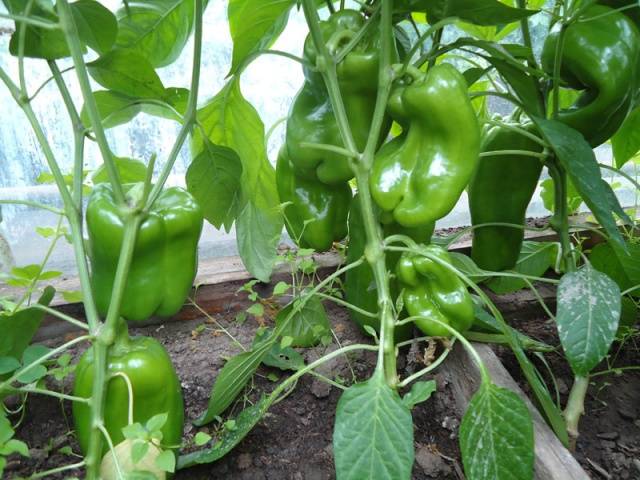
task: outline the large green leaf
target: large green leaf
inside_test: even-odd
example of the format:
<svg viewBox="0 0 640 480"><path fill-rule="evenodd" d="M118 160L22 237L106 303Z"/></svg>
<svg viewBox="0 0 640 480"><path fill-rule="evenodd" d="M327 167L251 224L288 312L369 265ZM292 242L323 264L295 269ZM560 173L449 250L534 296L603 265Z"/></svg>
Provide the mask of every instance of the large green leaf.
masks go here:
<svg viewBox="0 0 640 480"><path fill-rule="evenodd" d="M104 87L118 93L133 97L144 98L162 98L165 90L161 80L148 60L142 56L132 51L118 49L108 53L87 65L88 71L97 82Z"/></svg>
<svg viewBox="0 0 640 480"><path fill-rule="evenodd" d="M398 393L386 384L382 375L375 374L369 381L353 385L343 393L337 405L333 439L333 448L336 470L336 477L341 480L355 480L366 479L373 480L390 479L399 480L410 479L414 460L413 423L410 410L403 402Z"/></svg>
<svg viewBox="0 0 640 480"><path fill-rule="evenodd" d="M19 359L37 331L45 315L43 311L33 307L28 307L15 313L5 312L0 312L0 341L0 357L11 357ZM39 304L47 306L53 298L55 291L52 287L46 287L38 302Z"/></svg>
<svg viewBox="0 0 640 480"><path fill-rule="evenodd" d="M582 135L570 127L558 121L532 117L545 139L549 143L580 195L609 236L621 247L625 248L623 239L617 227L613 212L620 214L622 209L609 185L603 179L593 151Z"/></svg>
<svg viewBox="0 0 640 480"><path fill-rule="evenodd" d="M560 340L572 370L576 375L585 376L605 357L614 339L619 323L621 311L620 289L612 279L585 263L578 271L565 274L561 279L558 289L556 318Z"/></svg>
<svg viewBox="0 0 640 480"><path fill-rule="evenodd" d="M194 0L129 0L117 13L119 27L116 45L136 52L147 59L154 68L168 65L177 59L187 42L193 27L194 13Z"/></svg>
<svg viewBox="0 0 640 480"><path fill-rule="evenodd" d="M288 327L282 330L281 335L291 337L291 345L298 347L309 347L319 344L323 336L330 335L330 324L323 305L318 297L314 296L307 300L305 304L298 310L288 322ZM301 300L295 300L281 310L276 317L276 326L280 325L284 320L288 318L295 305Z"/></svg>
<svg viewBox="0 0 640 480"><path fill-rule="evenodd" d="M217 145L229 147L236 151L242 163L243 169L241 182L242 194L242 207L236 221L237 240L239 252L248 271L260 280L265 281L270 277L276 257L276 248L282 232L283 220L279 207L279 199L275 182L275 171L267 158L264 137L264 126L253 106L243 98L237 79L232 79L214 98L198 111L198 119L208 140ZM193 146L193 153L196 157L206 147L200 130L195 131Z"/></svg>
<svg viewBox="0 0 640 480"><path fill-rule="evenodd" d="M632 111L616 134L611 139L616 166L620 168L630 159L640 152L640 106Z"/></svg>
<svg viewBox="0 0 640 480"><path fill-rule="evenodd" d="M25 32L24 43L24 56L29 57L53 60L70 56L70 52L67 46L65 38L61 29L46 29L29 25L24 28ZM53 3L49 0L42 0L37 2L33 2L29 15L34 16L40 19L58 23L58 18L53 8ZM23 0L2 0L10 14L19 15L25 15L28 2ZM16 23L16 30L11 37L9 47L10 54L18 57L19 53L20 23Z"/></svg>
<svg viewBox="0 0 640 480"><path fill-rule="evenodd" d="M271 397L266 397L262 396L259 401L243 410L234 420L234 424L233 428L226 428L211 447L184 455L179 457L177 465L177 469L187 468L198 464L209 463L213 462L223 457L233 449L253 428L261 419L264 415L269 407L272 401Z"/></svg>
<svg viewBox="0 0 640 480"><path fill-rule="evenodd" d="M237 355L228 360L224 366L220 371L217 377L210 396L207 409L194 423L199 426L206 424L214 420L216 416L225 411L231 404L246 385L255 372L262 360L269 352L275 340L275 336L274 338L259 344L251 350Z"/></svg>
<svg viewBox="0 0 640 480"><path fill-rule="evenodd" d="M110 11L95 0L80 0L70 4L74 20L77 27L80 39L89 47L100 54L103 54L109 51L115 42L117 33L117 21L114 15Z"/></svg>
<svg viewBox="0 0 640 480"><path fill-rule="evenodd" d="M490 384L483 384L471 400L460 425L460 444L466 479L471 480L527 480L533 478L534 446L533 423L529 412L523 401L514 393L509 390Z"/></svg>
<svg viewBox="0 0 640 480"><path fill-rule="evenodd" d="M206 142L205 148L193 160L186 173L186 182L188 190L196 199L202 208L207 221L219 229L223 225L228 233L238 213L240 205L242 164L236 152L230 148Z"/></svg>
<svg viewBox="0 0 640 480"><path fill-rule="evenodd" d="M235 73L240 66L253 54L260 50L267 48L274 42L286 26L290 9L295 4L295 0L230 0L228 6L228 13L229 25L233 42L233 49L232 64L230 74Z"/></svg>
<svg viewBox="0 0 640 480"><path fill-rule="evenodd" d="M457 17L465 21L478 25L501 25L517 21L537 13L537 10L530 10L515 8L509 6L497 0L422 0L421 3L426 10L430 21L442 19L450 17Z"/></svg>

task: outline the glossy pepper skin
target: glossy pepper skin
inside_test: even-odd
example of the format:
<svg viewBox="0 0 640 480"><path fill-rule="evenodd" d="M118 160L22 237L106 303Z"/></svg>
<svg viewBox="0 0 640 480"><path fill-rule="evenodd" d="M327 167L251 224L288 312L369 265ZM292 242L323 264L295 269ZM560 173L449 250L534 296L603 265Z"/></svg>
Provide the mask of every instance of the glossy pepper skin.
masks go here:
<svg viewBox="0 0 640 480"><path fill-rule="evenodd" d="M559 112L558 119L582 133L586 140L593 146L600 145L611 137L619 128L628 114L637 84L638 64L640 57L640 32L631 20L623 14L603 5L592 5L585 12L581 20L566 27L560 74L561 80L569 87L584 91L572 106ZM548 74L553 75L555 58L559 37L559 27L556 25L545 41L542 53L542 67Z"/></svg>
<svg viewBox="0 0 640 480"><path fill-rule="evenodd" d="M536 189L542 168L542 161L535 157L520 155L495 155L482 157L468 189L469 206L473 226L488 223L507 223L524 225L526 210ZM480 268L493 271L498 271L513 268L517 261L524 237L524 230L510 227L496 226L486 226L474 229L471 257ZM482 151L521 150L531 152L542 152L542 146L528 137L504 127L492 127L483 138ZM535 129L530 125L520 127L531 132Z"/></svg>
<svg viewBox="0 0 640 480"><path fill-rule="evenodd" d="M109 351L107 359L107 376L112 376L106 388L104 419L104 424L115 446L123 440L122 428L128 424L128 413L129 397L127 385L122 377L113 375L121 373L126 374L132 384L133 398L133 421L143 424L157 414L168 413L168 418L161 430L163 434L162 445L168 447L180 446L182 437L184 418L183 399L179 380L168 354L162 345L151 337L130 337L123 322L119 329L116 341ZM89 348L81 357L76 367L73 394L78 397L91 398L94 375L93 349ZM73 402L72 410L77 440L84 454L88 449L91 426L91 413L88 404ZM103 455L108 449L107 443L103 442Z"/></svg>
<svg viewBox="0 0 640 480"><path fill-rule="evenodd" d="M120 315L130 321L142 321L154 315L171 316L180 310L191 289L197 270L197 247L203 224L203 213L193 197L184 188L172 187L163 191L140 226L121 308ZM111 188L108 184L99 184L93 190L88 203L86 215L90 249L92 284L99 313L106 316L109 305L124 232L124 220L120 208L115 202Z"/></svg>
<svg viewBox="0 0 640 480"><path fill-rule="evenodd" d="M455 274L433 260L417 254L403 253L398 263L396 271L399 283L404 288L403 292L404 306L410 316L420 316L425 318L414 321L416 325L425 335L449 337L450 333L447 329L432 321L432 318L449 325L460 332L464 331L470 328L474 321L473 301L464 284ZM423 251L447 263L451 263L451 259L447 251L441 247L434 245L423 246Z"/></svg>
<svg viewBox="0 0 640 480"><path fill-rule="evenodd" d="M281 203L290 202L285 208L284 212L286 217L285 225L292 239L297 240L298 245L304 248L312 248L317 251L325 251L330 249L334 241L339 241L347 235L347 220L352 194L349 184L327 185L315 180L310 180L296 174L288 158L286 148L282 148L279 154L276 167L276 180Z"/></svg>
<svg viewBox="0 0 640 480"><path fill-rule="evenodd" d="M464 77L451 65L442 64L431 68L426 74L419 71L413 74L413 81L408 84L398 83L392 91L388 106L388 112L403 128L403 133L381 147L374 160L370 176L370 186L373 198L382 211L392 213L395 221L403 227L417 227L431 224L451 211L470 179L477 165L480 146L480 127L469 98Z"/></svg>
<svg viewBox="0 0 640 480"><path fill-rule="evenodd" d="M374 313L378 311L378 296L373 273L369 264L365 263L345 273L344 290L346 301L366 311ZM347 264L356 261L364 255L366 243L366 237L359 198L357 194L353 201L349 217L349 241L347 249ZM403 234L408 236L418 243L428 243L433 233L434 224L412 229L402 227L395 223L381 224L385 238L394 234ZM379 331L379 319L363 315L350 309L351 319L362 328L366 325L370 326ZM409 323L395 329L396 342L411 338L412 327ZM387 270L394 272L400 254L397 252L387 252L386 257ZM391 295L394 302L398 295L399 289L395 280L391 277L390 284Z"/></svg>
<svg viewBox="0 0 640 480"><path fill-rule="evenodd" d="M289 157L298 174L331 185L347 182L353 175L348 159L343 155L300 146L304 142L344 146L323 79L319 73L305 68L305 83L293 102L289 115L286 132L286 141ZM378 83L378 72L380 45L380 37L377 29L371 28L371 34L364 37L359 43L337 66L337 75L346 112L356 145L360 149L364 149L372 120ZM352 39L365 23L364 17L358 11L345 9L331 15L327 20L319 24L329 52L334 55ZM316 65L317 53L310 34L305 41L303 57L312 65ZM390 128L390 122L386 121L382 133L383 139Z"/></svg>

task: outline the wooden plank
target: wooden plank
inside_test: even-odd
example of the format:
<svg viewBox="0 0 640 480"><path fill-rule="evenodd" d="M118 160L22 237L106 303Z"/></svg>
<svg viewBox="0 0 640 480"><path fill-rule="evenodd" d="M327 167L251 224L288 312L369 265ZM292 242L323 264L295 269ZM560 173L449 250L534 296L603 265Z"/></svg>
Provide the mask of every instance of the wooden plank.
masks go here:
<svg viewBox="0 0 640 480"><path fill-rule="evenodd" d="M563 446L549 427L541 415L508 372L493 351L489 345L475 343L474 347L489 371L492 379L496 385L510 389L522 398L531 412L534 425L535 449L535 462L534 467L536 480L589 480L590 478L570 452ZM461 416L464 412L471 398L479 386L480 380L480 373L473 360L461 345L457 344L444 363L439 369L439 373L449 384L456 400L456 409Z"/></svg>

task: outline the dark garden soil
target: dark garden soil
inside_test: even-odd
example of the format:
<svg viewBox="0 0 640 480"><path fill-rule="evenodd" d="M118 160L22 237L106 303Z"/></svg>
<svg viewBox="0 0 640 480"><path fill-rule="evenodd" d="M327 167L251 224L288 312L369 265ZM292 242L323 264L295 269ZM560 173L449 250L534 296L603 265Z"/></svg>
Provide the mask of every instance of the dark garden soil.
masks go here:
<svg viewBox="0 0 640 480"><path fill-rule="evenodd" d="M640 371L626 371L621 375L609 374L592 378L585 405L586 414L582 418L580 425L580 433L574 454L585 470L595 479L640 479ZM539 313L535 316L530 312L515 313L509 320L511 325L533 337L553 345L559 344L555 325ZM636 336L627 339L624 343L618 342L613 346L609 360L611 366L618 367L631 366L640 367L640 337ZM572 384L572 374L569 366L560 353L546 354L546 360L555 377L559 396L564 406ZM509 349L496 345L494 349L507 369L524 391L531 395L531 391L522 374L515 358ZM553 388L550 375L543 363L536 360L536 365L546 379L549 386ZM606 360L595 369L596 372L610 370Z"/></svg>
<svg viewBox="0 0 640 480"><path fill-rule="evenodd" d="M216 463L188 469L177 473L175 479L291 479L310 480L335 478L332 454L332 433L336 405L341 392L316 377L304 376L293 392L270 409L268 414L234 451ZM240 325L234 318L251 304L242 300L247 294L238 294L209 319L200 318L132 329L132 334L143 334L157 338L168 350L174 362L182 384L186 407L185 443L190 446L197 431L204 431L215 437L217 422L199 429L190 423L201 414L206 407L211 387L225 358L241 352L231 339L219 329L221 325L244 346L250 345L258 323L251 317ZM61 406L58 400L49 397L33 396L28 400L26 416L17 431L17 437L27 442L31 449L31 459L12 456L5 472L9 479L79 461L76 457L64 453L70 446L74 453L79 451L70 427L70 405ZM446 386L439 380L439 390L430 400L414 408L416 460L413 472L413 479L463 479L459 456L457 431L460 419L451 411L453 400ZM367 379L375 364L375 353L367 352L360 355L338 358L317 370L324 375L349 384L356 379ZM342 345L368 341L350 321L344 309L327 306L336 337ZM281 379L287 374L271 368L260 368L251 389L246 394L246 399L255 400L261 391L270 391L276 386L274 375ZM312 361L338 346L334 343L329 346L303 350L305 360ZM422 366L401 356L399 373L403 375L412 373ZM47 478L83 477L82 471L73 471ZM234 406L235 413L242 408L244 399ZM65 383L68 392L71 383L69 378ZM71 352L77 356L84 347ZM264 321L267 325L272 321L266 317ZM183 451L192 451L195 447L188 447Z"/></svg>

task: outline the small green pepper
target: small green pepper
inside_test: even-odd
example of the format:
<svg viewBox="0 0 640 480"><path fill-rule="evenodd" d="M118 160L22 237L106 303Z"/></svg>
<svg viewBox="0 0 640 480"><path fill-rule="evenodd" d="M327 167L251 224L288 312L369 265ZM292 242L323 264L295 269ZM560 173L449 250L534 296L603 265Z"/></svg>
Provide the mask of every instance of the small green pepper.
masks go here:
<svg viewBox="0 0 640 480"><path fill-rule="evenodd" d="M470 328L474 321L474 311L472 298L464 284L458 277L444 266L430 258L417 254L403 253L398 263L396 271L400 286L404 288L403 292L404 306L410 316L422 317L414 322L419 329L426 335L447 337L451 335L445 327L433 321L434 319L451 326L458 331L462 332ZM422 246L422 251L450 265L451 259L447 251L441 247L434 245Z"/></svg>

